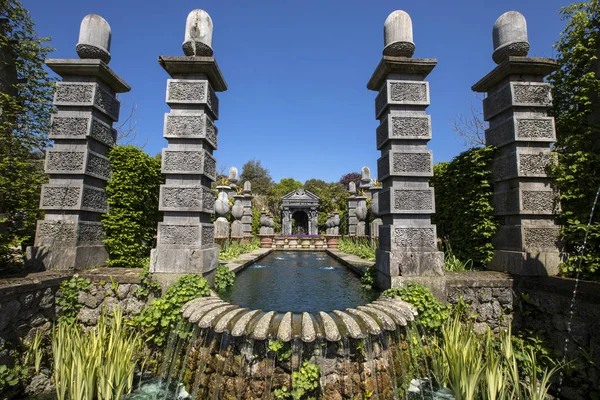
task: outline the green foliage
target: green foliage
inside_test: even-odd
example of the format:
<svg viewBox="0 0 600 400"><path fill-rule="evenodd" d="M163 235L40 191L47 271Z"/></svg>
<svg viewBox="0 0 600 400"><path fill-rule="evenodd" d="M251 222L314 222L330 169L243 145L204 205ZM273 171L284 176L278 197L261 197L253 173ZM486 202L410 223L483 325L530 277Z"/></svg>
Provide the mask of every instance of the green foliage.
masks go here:
<svg viewBox="0 0 600 400"><path fill-rule="evenodd" d="M53 329L52 350L54 362L54 380L56 387L57 400L86 400L100 399L113 400L124 398L131 392L134 372L142 350L142 342L140 334L129 330L124 324L123 316L121 310L117 307L110 318L103 312L96 326L83 333L81 325L61 322Z"/></svg>
<svg viewBox="0 0 600 400"><path fill-rule="evenodd" d="M417 319L424 328L430 332L437 330L444 324L449 317L450 310L450 306L443 306L432 294L427 287L417 283L409 282L406 287L391 288L384 291L383 295L387 297L400 297L405 301L411 304L419 313Z"/></svg>
<svg viewBox="0 0 600 400"><path fill-rule="evenodd" d="M260 219L261 213L259 209L255 207L253 207L252 214L252 235L255 236L259 234L260 232Z"/></svg>
<svg viewBox="0 0 600 400"><path fill-rule="evenodd" d="M376 288L376 281L377 271L375 265L369 265L365 270L362 276L361 277L361 284L365 289L370 290Z"/></svg>
<svg viewBox="0 0 600 400"><path fill-rule="evenodd" d="M6 365L0 365L0 396L6 391L19 385L28 377L27 369L25 366L17 365L10 367Z"/></svg>
<svg viewBox="0 0 600 400"><path fill-rule="evenodd" d="M22 266L21 247L32 243L35 232L36 221L44 215L39 209L39 198L41 186L47 179L43 171L43 151L47 145L47 136L53 109L52 102L54 87L54 79L50 79L44 68L44 59L53 49L47 46L50 39L37 37L32 20L27 10L16 0L0 0L0 48L0 215L0 224L4 226L0 235L0 272L11 272Z"/></svg>
<svg viewBox="0 0 600 400"><path fill-rule="evenodd" d="M596 212L590 227L585 254L581 254L585 234L595 196L600 184L600 120L599 116L600 104L600 63L597 50L600 44L600 6L598 0L592 0L584 3L575 3L562 9L561 14L568 22L558 41L554 44L560 69L551 74L549 78L553 94L553 113L556 124L557 139L555 146L558 161L550 166L550 170L559 193L562 212L558 220L561 226L561 234L568 257L567 261L561 265L564 276L575 276L581 263L581 278L600 280L600 213Z"/></svg>
<svg viewBox="0 0 600 400"><path fill-rule="evenodd" d="M258 238L253 238L250 243L243 244L237 241L225 241L222 245L219 251L219 261L225 261L234 260L238 258L241 254L249 253L260 248L260 242Z"/></svg>
<svg viewBox="0 0 600 400"><path fill-rule="evenodd" d="M433 217L433 221L437 226L438 234L446 243L451 245L454 252L460 260L472 260L475 265L485 264L492 259L494 250L491 239L498 229L498 224L494 216L494 211L491 202L493 190L491 184L491 162L495 149L491 147L473 148L462 153L449 162L439 163L434 166L434 176L431 180L431 184L435 189L436 213Z"/></svg>
<svg viewBox="0 0 600 400"><path fill-rule="evenodd" d="M268 351L272 352L276 354L278 360L283 361L287 361L291 357L292 353L291 346L287 343L285 343L279 340L269 339L267 347Z"/></svg>
<svg viewBox="0 0 600 400"><path fill-rule="evenodd" d="M73 323L77 318L78 313L82 306L79 302L78 299L79 292L86 291L89 289L91 283L89 279L87 279L75 277L62 282L59 288L60 296L56 296L56 303L59 309L58 316L59 314L58 322Z"/></svg>
<svg viewBox="0 0 600 400"><path fill-rule="evenodd" d="M161 292L161 286L158 282L153 279L149 270L149 259L144 261L144 266L141 271L139 275L140 280L140 284L134 293L134 296L140 299L147 299L151 295L155 297L159 296Z"/></svg>
<svg viewBox="0 0 600 400"><path fill-rule="evenodd" d="M349 254L355 255L360 258L370 261L375 261L375 251L376 247L372 245L369 239L365 238L344 237L339 240L338 247L340 251Z"/></svg>
<svg viewBox="0 0 600 400"><path fill-rule="evenodd" d="M156 299L147 306L134 321L134 324L142 328L146 341L150 342L159 347L163 346L169 334L182 319L181 314L181 307L187 302L199 297L209 296L210 292L208 282L202 277L198 275L183 275L177 282L172 285L160 299Z"/></svg>
<svg viewBox="0 0 600 400"><path fill-rule="evenodd" d="M160 162L155 158L148 155L138 148L133 146L115 146L108 154L112 172L111 178L106 187L108 197L109 211L103 218L103 225L106 236L105 243L109 251L109 258L107 265L113 267L143 267L144 259L149 256L160 215L158 211L158 198L160 184L164 181L160 171Z"/></svg>
<svg viewBox="0 0 600 400"><path fill-rule="evenodd" d="M446 271L455 272L462 272L469 271L473 270L473 261L470 259L465 262L463 262L453 253L451 245L448 242L445 247L446 247L444 254L444 263Z"/></svg>
<svg viewBox="0 0 600 400"><path fill-rule="evenodd" d="M216 270L214 282L214 287L217 292L221 292L233 286L235 279L235 273L229 270L228 266L217 266Z"/></svg>
<svg viewBox="0 0 600 400"><path fill-rule="evenodd" d="M290 390L285 386L279 389L274 390L274 397L279 400L284 399L291 399L295 400L306 399L316 399L316 391L319 386L320 369L319 366L305 361L300 368L300 370L292 372L292 389Z"/></svg>
<svg viewBox="0 0 600 400"><path fill-rule="evenodd" d="M241 174L240 175L240 181L239 185L243 187L243 184L247 181L251 182L253 195L266 195L273 183L273 181L267 168L264 168L259 160L253 159L247 162L243 165Z"/></svg>
<svg viewBox="0 0 600 400"><path fill-rule="evenodd" d="M318 225L321 233L325 233L325 225L330 214L334 212L347 212L347 199L349 194L342 183L336 182L328 183L318 179L309 179L304 184L304 188L316 195L320 198L320 208L318 216Z"/></svg>

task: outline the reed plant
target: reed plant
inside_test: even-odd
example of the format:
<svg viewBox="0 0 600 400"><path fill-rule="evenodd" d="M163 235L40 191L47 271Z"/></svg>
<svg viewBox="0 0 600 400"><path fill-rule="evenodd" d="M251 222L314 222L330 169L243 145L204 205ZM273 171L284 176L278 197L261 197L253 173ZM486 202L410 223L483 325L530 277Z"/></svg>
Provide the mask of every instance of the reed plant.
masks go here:
<svg viewBox="0 0 600 400"><path fill-rule="evenodd" d="M117 306L110 317L102 313L96 326L84 332L81 326L74 323L61 322L53 329L52 344L52 351L54 359L54 378L58 400L117 400L123 398L131 392L136 365L139 359L142 348L142 341L139 333L132 331L125 326L121 309Z"/></svg>
<svg viewBox="0 0 600 400"><path fill-rule="evenodd" d="M377 245L371 243L370 239L361 237L357 238L347 237L343 237L339 242L338 246L339 250L345 253L355 255L363 259L370 261L375 261L375 252Z"/></svg>
<svg viewBox="0 0 600 400"><path fill-rule="evenodd" d="M43 335L40 329L36 329L33 337L29 343L27 343L27 349L24 356L24 365L28 367L32 367L35 373L38 374L40 373L41 365L43 358L43 349L42 345L43 339Z"/></svg>
<svg viewBox="0 0 600 400"><path fill-rule="evenodd" d="M496 336L488 329L484 335L475 334L470 323L464 323L456 316L447 321L442 327L440 336L431 340L428 351L433 379L441 386L450 388L454 393L456 400L472 400L476 399L493 400L540 400L545 399L550 385L550 378L559 370L559 365L541 370L538 358L531 347L525 351L526 362L520 364L514 347L510 328Z"/></svg>
<svg viewBox="0 0 600 400"><path fill-rule="evenodd" d="M241 254L249 253L260 248L260 242L258 238L253 238L250 243L243 244L235 240L229 241L224 242L219 251L219 261L225 261L234 260L238 258Z"/></svg>

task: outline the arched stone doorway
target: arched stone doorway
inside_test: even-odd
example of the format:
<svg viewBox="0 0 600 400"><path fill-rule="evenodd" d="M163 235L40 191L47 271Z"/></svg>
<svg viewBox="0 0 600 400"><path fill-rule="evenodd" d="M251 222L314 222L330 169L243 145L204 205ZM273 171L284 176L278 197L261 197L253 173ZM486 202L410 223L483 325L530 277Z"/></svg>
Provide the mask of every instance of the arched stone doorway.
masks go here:
<svg viewBox="0 0 600 400"><path fill-rule="evenodd" d="M293 224L292 225L292 234L309 234L309 220L308 216L305 211L295 211L292 215Z"/></svg>
<svg viewBox="0 0 600 400"><path fill-rule="evenodd" d="M314 235L318 234L317 218L320 201L318 197L312 193L303 189L299 189L284 196L283 195L281 208L282 212L282 226L283 234L288 235L294 233L300 233L302 232L292 232L293 221L295 221L295 226L301 226L306 230L302 233ZM300 221L302 217L301 225L297 225ZM306 217L306 224L304 221Z"/></svg>

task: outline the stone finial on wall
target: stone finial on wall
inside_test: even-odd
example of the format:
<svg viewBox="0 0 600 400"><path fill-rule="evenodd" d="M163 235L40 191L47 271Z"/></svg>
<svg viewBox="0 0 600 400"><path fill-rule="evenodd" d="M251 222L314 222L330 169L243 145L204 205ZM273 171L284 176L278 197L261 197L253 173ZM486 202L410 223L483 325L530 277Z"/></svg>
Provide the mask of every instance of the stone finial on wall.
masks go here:
<svg viewBox="0 0 600 400"><path fill-rule="evenodd" d="M110 60L110 51L111 32L108 23L100 16L91 14L83 18L76 50L81 59L46 59L46 65L64 79L56 85L54 103L57 111L52 117L48 139L54 140L54 146L46 151L45 170L50 182L42 186L40 206L46 213L44 220L38 221L34 246L28 248L26 256L29 264L35 269L82 269L87 267L104 265L109 256L103 242L105 238L101 218L109 210L105 186L111 174L108 152L116 143L116 131L112 126L119 118L120 104L117 98L118 93L128 92L130 88L107 64Z"/></svg>
<svg viewBox="0 0 600 400"><path fill-rule="evenodd" d="M511 56L527 56L530 46L528 41L526 20L522 14L516 11L510 11L501 15L496 21L493 27L493 41L494 51L492 57L494 61L498 64L506 60Z"/></svg>
<svg viewBox="0 0 600 400"><path fill-rule="evenodd" d="M558 200L545 169L551 161L550 143L556 140L554 120L548 113L552 103L550 86L543 78L559 67L552 59L525 57L529 48L525 18L519 12L511 11L500 16L493 27L494 59L499 65L473 86L472 90L488 94L483 103L484 119L489 122L489 127L485 132L486 144L497 147L492 163L493 199L494 210L500 222L499 230L492 239L495 250L493 260L486 266L491 269L526 275L553 275L557 273L560 260L558 245L559 228L555 223Z"/></svg>
<svg viewBox="0 0 600 400"><path fill-rule="evenodd" d="M229 223L226 217L230 211L230 207L228 195L227 191L229 187L225 186L217 186L218 193L214 208L216 213L218 217L214 223L215 229L215 238L221 239L229 237Z"/></svg>
<svg viewBox="0 0 600 400"><path fill-rule="evenodd" d="M228 173L228 178L229 182L235 184L238 182L239 178L238 170L235 166L231 166Z"/></svg>
<svg viewBox="0 0 600 400"><path fill-rule="evenodd" d="M93 14L89 14L84 17L81 23L80 28L79 39L76 48L77 53L81 59L100 59L107 64L111 61L110 51L111 41L111 29L107 21L99 15Z"/></svg>
<svg viewBox="0 0 600 400"><path fill-rule="evenodd" d="M185 36L182 46L185 56L204 56L211 57L213 54L212 44L213 24L211 17L207 12L201 9L195 9L189 13L186 21Z"/></svg>
<svg viewBox="0 0 600 400"><path fill-rule="evenodd" d="M251 186L251 182L249 181L245 181L244 184L243 189L245 194L246 193L251 194L252 191Z"/></svg>

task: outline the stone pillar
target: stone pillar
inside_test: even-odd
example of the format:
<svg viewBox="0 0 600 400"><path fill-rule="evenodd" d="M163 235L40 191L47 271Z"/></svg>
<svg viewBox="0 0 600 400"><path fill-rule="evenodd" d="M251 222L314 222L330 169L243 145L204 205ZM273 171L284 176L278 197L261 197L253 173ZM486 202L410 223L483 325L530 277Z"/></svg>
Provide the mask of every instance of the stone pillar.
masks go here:
<svg viewBox="0 0 600 400"><path fill-rule="evenodd" d="M354 182L350 182L348 190L350 194L347 200L348 208L348 236L356 236L356 232L357 228L358 220L356 216L356 208L358 204L356 185Z"/></svg>
<svg viewBox="0 0 600 400"><path fill-rule="evenodd" d="M375 101L376 118L380 120L376 136L377 148L382 152L378 162L378 178L383 187L378 196L379 210L383 223L379 231L379 248L377 252L377 269L378 283L381 289L403 285L406 281L423 276L444 276L443 253L436 249L436 226L431 224L430 217L434 211L434 192L427 180L433 175L432 152L427 149L427 143L431 138L431 121L425 110L430 103L429 83L424 80L438 62L434 59L413 59L412 24L410 17L406 12L398 10L389 15L384 24L385 46L382 59L366 87L379 92Z"/></svg>
<svg viewBox="0 0 600 400"><path fill-rule="evenodd" d="M162 171L166 176L166 183L161 186L159 209L164 212L163 222L159 223L157 245L151 255L151 271L167 273L194 273L208 275L216 268L218 261L218 250L214 242L215 228L211 221L215 203L214 194L210 188L216 177L216 161L212 154L217 145L217 131L213 121L219 117L219 100L215 93L227 90L227 86L212 55L212 21L205 11L197 9L188 15L183 46L185 56L160 56L159 63L172 78L167 80L167 103L172 109L165 115L164 134L169 146L162 152Z"/></svg>
<svg viewBox="0 0 600 400"><path fill-rule="evenodd" d="M363 166L361 170L361 173L360 188L366 197L370 199L371 197L371 193L369 190L371 186L371 181L370 170L367 166Z"/></svg>
<svg viewBox="0 0 600 400"><path fill-rule="evenodd" d="M117 93L129 92L130 88L107 64L110 60L111 29L107 22L98 15L90 14L82 19L79 40L76 49L80 59L48 59L45 64L64 79L57 84L54 100L57 111L52 117L49 138L54 140L54 147L46 152L45 171L49 176L49 183L42 186L40 208L46 211L45 219L38 221L34 246L27 249L27 261L35 269L83 269L88 267L104 265L109 255L103 243L104 235L101 217L108 209L105 186L110 177L110 168L107 153L116 142L116 131L111 125L119 119L120 102L115 98Z"/></svg>
<svg viewBox="0 0 600 400"><path fill-rule="evenodd" d="M253 197L251 190L251 181L244 182L243 191L243 196L241 200L243 208L243 215L241 220L242 224L243 236L249 240L252 236L252 201Z"/></svg>
<svg viewBox="0 0 600 400"><path fill-rule="evenodd" d="M229 238L229 221L227 220L227 216L230 210L229 198L228 194L231 187L227 186L220 185L216 188L218 192L217 198L215 202L214 209L215 212L218 216L214 224L215 230L215 239L222 240Z"/></svg>
<svg viewBox="0 0 600 400"><path fill-rule="evenodd" d="M370 225L370 235L372 246L378 241L379 235L379 228L382 224L382 220L379 216L379 198L378 200L379 193L383 188L380 186L373 186L368 189L371 193L372 198L371 205L371 213L373 214L374 218Z"/></svg>
<svg viewBox="0 0 600 400"><path fill-rule="evenodd" d="M356 230L356 236L366 236L366 221L365 223L367 217L368 211L366 203L366 196L357 196L357 206L355 210L355 214L357 219Z"/></svg>
<svg viewBox="0 0 600 400"><path fill-rule="evenodd" d="M238 190L237 183L239 180L239 176L237 168L235 166L231 166L229 170L228 175L229 186L230 190L228 192L228 197L231 198L236 195L238 194Z"/></svg>
<svg viewBox="0 0 600 400"><path fill-rule="evenodd" d="M242 239L244 235L241 219L243 215L243 207L242 202L244 195L234 195L234 204L231 210L231 213L234 219L231 226L231 239Z"/></svg>
<svg viewBox="0 0 600 400"><path fill-rule="evenodd" d="M282 230L284 235L291 235L292 233L291 211L287 208L283 208L281 216L282 214L281 220Z"/></svg>
<svg viewBox="0 0 600 400"><path fill-rule="evenodd" d="M544 82L544 77L559 67L557 63L551 59L526 57L529 48L525 19L519 12L511 11L500 16L494 25L493 34L494 50L493 59L499 65L472 87L473 91L488 93L483 103L484 118L491 125L485 132L486 144L498 147L492 164L494 194L493 199L495 211L500 221L500 227L493 239L495 250L494 259L486 266L491 269L529 275L554 275L558 273L559 253L557 246L558 227L554 222L557 209L557 197L551 186L551 180L546 173L546 168L551 158L549 144L555 141L554 119L547 114L552 102L549 84Z"/></svg>

